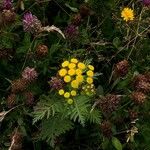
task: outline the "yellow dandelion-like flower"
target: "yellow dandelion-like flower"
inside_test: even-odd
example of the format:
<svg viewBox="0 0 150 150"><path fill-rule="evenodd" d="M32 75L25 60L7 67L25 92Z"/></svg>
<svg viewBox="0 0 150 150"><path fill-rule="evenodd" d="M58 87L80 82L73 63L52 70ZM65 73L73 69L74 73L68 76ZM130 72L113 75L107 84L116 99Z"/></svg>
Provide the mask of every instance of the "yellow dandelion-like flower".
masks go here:
<svg viewBox="0 0 150 150"><path fill-rule="evenodd" d="M78 64L78 68L84 70L86 67L84 63L79 62Z"/></svg>
<svg viewBox="0 0 150 150"><path fill-rule="evenodd" d="M65 92L64 95L65 98L69 98L70 97L70 93L69 92Z"/></svg>
<svg viewBox="0 0 150 150"><path fill-rule="evenodd" d="M89 70L89 72L88 70L86 74L88 75L86 76L93 77L94 74L93 71Z"/></svg>
<svg viewBox="0 0 150 150"><path fill-rule="evenodd" d="M94 66L90 65L88 65L88 68L93 71L94 71Z"/></svg>
<svg viewBox="0 0 150 150"><path fill-rule="evenodd" d="M66 69L62 69L59 71L59 75L62 77L66 75L67 74L67 70Z"/></svg>
<svg viewBox="0 0 150 150"><path fill-rule="evenodd" d="M77 75L81 75L82 74L82 70L80 69L76 69L76 73Z"/></svg>
<svg viewBox="0 0 150 150"><path fill-rule="evenodd" d="M75 69L69 69L68 72L69 75L71 76L75 75L76 71Z"/></svg>
<svg viewBox="0 0 150 150"><path fill-rule="evenodd" d="M69 105L73 104L73 99L69 99L67 100L68 104L71 104Z"/></svg>
<svg viewBox="0 0 150 150"><path fill-rule="evenodd" d="M69 69L72 69L76 67L76 64L74 63L70 63L68 66Z"/></svg>
<svg viewBox="0 0 150 150"><path fill-rule="evenodd" d="M89 77L88 76L86 80L88 84L92 84L93 82L93 78Z"/></svg>
<svg viewBox="0 0 150 150"><path fill-rule="evenodd" d="M76 94L77 94L75 90L72 90L71 93L72 96L76 96Z"/></svg>
<svg viewBox="0 0 150 150"><path fill-rule="evenodd" d="M64 78L64 81L67 83L71 81L71 77L68 75L67 74Z"/></svg>
<svg viewBox="0 0 150 150"><path fill-rule="evenodd" d="M133 20L134 18L134 11L131 9L127 7L123 9L121 13L121 17L126 21Z"/></svg>
<svg viewBox="0 0 150 150"><path fill-rule="evenodd" d="M71 87L74 88L78 88L79 84L80 83L76 80L73 80L71 83Z"/></svg>
<svg viewBox="0 0 150 150"><path fill-rule="evenodd" d="M82 75L78 75L77 77L76 75L76 80L80 83L82 83L84 79Z"/></svg>
<svg viewBox="0 0 150 150"><path fill-rule="evenodd" d="M58 95L63 95L64 94L64 90L62 89L60 89L58 93L60 94Z"/></svg>
<svg viewBox="0 0 150 150"><path fill-rule="evenodd" d="M76 58L72 58L71 61L73 63L78 63L78 60Z"/></svg>
<svg viewBox="0 0 150 150"><path fill-rule="evenodd" d="M62 67L67 67L69 65L69 61L65 61L62 63Z"/></svg>

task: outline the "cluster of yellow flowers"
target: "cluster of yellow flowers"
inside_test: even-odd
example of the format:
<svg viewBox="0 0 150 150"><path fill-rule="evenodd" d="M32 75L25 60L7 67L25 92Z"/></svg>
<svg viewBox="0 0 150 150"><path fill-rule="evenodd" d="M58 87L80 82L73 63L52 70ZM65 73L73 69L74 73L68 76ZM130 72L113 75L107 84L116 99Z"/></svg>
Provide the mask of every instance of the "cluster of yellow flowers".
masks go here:
<svg viewBox="0 0 150 150"><path fill-rule="evenodd" d="M58 91L59 95L64 96L64 98L66 98L68 103L71 104L73 103L73 97L77 95L78 92L76 91L84 84L90 85L92 84L93 86L94 67L91 65L87 65L82 62L80 62L75 58L73 58L69 61L65 61L61 64L62 68L60 69L58 73L61 78L63 78L63 79L66 84L65 89L61 89Z"/></svg>
<svg viewBox="0 0 150 150"><path fill-rule="evenodd" d="M121 16L126 22L130 20L132 21L134 18L134 11L131 9L127 7L123 9L121 13Z"/></svg>

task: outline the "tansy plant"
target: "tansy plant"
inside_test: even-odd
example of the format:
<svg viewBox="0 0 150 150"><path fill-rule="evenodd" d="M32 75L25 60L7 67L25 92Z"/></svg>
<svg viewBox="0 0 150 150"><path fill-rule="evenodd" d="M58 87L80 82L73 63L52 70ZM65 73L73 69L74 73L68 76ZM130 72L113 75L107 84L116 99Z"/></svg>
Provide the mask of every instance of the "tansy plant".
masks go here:
<svg viewBox="0 0 150 150"><path fill-rule="evenodd" d="M61 89L58 90L58 94L61 96L62 96L67 100L68 104L72 104L74 100L74 97L81 94L85 94L89 96L94 94L95 93L93 81L94 71L94 66L87 64L84 63L79 61L75 58L70 59L70 61L66 60L61 64L61 66L62 67L58 72L59 76L62 78L65 83L65 86Z"/></svg>

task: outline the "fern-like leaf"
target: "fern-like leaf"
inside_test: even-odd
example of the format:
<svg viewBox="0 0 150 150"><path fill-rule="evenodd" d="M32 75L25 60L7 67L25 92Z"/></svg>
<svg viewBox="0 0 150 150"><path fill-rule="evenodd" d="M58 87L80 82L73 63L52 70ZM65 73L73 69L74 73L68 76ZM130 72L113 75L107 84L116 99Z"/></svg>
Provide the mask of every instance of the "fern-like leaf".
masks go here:
<svg viewBox="0 0 150 150"><path fill-rule="evenodd" d="M34 109L34 111L33 116L34 114L33 124L40 120L44 119L42 118L47 118L47 120L50 116L54 116L56 112L60 112L63 107L63 104L61 100L56 99L56 98L44 95L40 97L40 101Z"/></svg>
<svg viewBox="0 0 150 150"><path fill-rule="evenodd" d="M88 113L88 109L90 106L89 101L90 99L88 97L84 96L79 96L75 98L74 103L74 109L73 107L70 113L70 117L73 121L77 121L79 122L84 126L86 118L86 114Z"/></svg>
<svg viewBox="0 0 150 150"><path fill-rule="evenodd" d="M100 110L96 109L95 109L91 111L88 111L87 116L87 120L91 121L90 122L90 123L94 123L99 124L101 120L101 114Z"/></svg>
<svg viewBox="0 0 150 150"><path fill-rule="evenodd" d="M55 116L43 121L42 124L42 128L40 138L43 140L45 140L53 147L55 143L56 138L62 134L64 134L65 133L73 128L73 124L70 120L62 118L60 117L62 116L59 115Z"/></svg>

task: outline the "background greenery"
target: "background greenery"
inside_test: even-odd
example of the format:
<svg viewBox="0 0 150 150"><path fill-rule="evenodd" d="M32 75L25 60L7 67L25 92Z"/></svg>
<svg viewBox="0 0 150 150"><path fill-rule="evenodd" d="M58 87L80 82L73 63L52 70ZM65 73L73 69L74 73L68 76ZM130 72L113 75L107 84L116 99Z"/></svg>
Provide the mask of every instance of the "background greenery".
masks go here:
<svg viewBox="0 0 150 150"><path fill-rule="evenodd" d="M0 149L4 150L9 148L11 143L11 138L15 128L17 128L23 137L20 141L23 150L41 150L43 149L48 150L52 149L59 150L75 150L79 149L84 150L119 150L123 149L128 150L138 150L142 149L146 150L150 150L150 124L149 120L150 114L150 109L149 92L148 92L146 101L141 105L134 103L129 95L132 93L133 89L132 83L135 75L149 72L150 66L150 17L149 13L150 11L149 7L144 7L141 1L133 0L132 1L126 0L123 1L119 0L88 0L87 2L82 0L41 0L14 0L13 4L16 15L16 21L9 24L5 24L1 23L0 28L0 53L8 53L4 56L0 54L0 113L9 110L8 106L7 99L11 92L11 85L14 80L19 79L24 68L28 66L36 68L38 75L36 82L32 83L28 88L34 95L34 104L30 107L25 103L25 99L21 92L17 94L16 103L13 110L8 113L0 123ZM75 57L82 61L90 60L95 68L95 71L98 75L94 82L96 89L96 95L91 97L78 96L73 106L64 105L63 101L50 87L48 83L52 76L56 76L57 72L60 68L60 65L63 61ZM82 16L81 21L77 26L76 30L69 33L68 38L63 39L61 35L55 32L47 33L43 33L38 36L28 33L23 30L22 21L24 13L28 11L33 13L41 21L43 26L54 25L59 28L64 33L69 25L77 22L74 18L75 15L81 15L83 10L86 16ZM119 107L109 115L105 115L96 103L108 94L116 94L122 96ZM113 75L115 64L125 59L130 63L128 74L124 77L114 77ZM121 17L121 10L125 7L129 7L133 9L135 13L135 19L130 22L125 22ZM37 44L45 44L48 48L48 54L39 60L35 55ZM101 125L104 120L111 122L111 128L110 137L105 136ZM133 126L138 128L138 132L131 141L126 142L128 135L126 131L130 131ZM134 124L130 119L129 109L139 114ZM21 10L21 5L24 5L25 9ZM88 10L83 9L84 5ZM0 16L3 13L1 9ZM77 36L73 35L77 32Z"/></svg>

